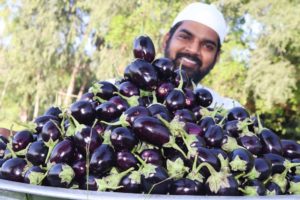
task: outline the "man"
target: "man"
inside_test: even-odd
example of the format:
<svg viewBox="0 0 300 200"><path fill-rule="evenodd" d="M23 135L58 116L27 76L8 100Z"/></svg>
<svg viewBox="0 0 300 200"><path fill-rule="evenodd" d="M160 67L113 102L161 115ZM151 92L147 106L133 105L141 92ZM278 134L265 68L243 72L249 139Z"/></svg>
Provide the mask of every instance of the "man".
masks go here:
<svg viewBox="0 0 300 200"><path fill-rule="evenodd" d="M227 29L226 23L223 15L219 12L215 6L202 3L192 3L182 10L175 19L169 32L164 36L163 45L165 56L173 60L178 67L182 62L182 66L195 83L199 83L213 68L219 58L222 44L226 35ZM219 106L223 105L224 108L229 109L236 106L241 106L239 103L231 99L222 97L212 90L207 88L212 93L214 101L211 106ZM200 84L198 87L202 87Z"/></svg>

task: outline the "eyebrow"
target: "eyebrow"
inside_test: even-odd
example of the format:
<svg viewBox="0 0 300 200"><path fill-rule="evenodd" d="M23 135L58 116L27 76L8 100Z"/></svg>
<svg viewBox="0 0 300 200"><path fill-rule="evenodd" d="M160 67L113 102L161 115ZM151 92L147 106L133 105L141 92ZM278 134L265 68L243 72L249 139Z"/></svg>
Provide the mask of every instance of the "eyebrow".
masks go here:
<svg viewBox="0 0 300 200"><path fill-rule="evenodd" d="M214 41L210 39L204 38L202 41L206 43L213 44L211 45L217 46L216 42L214 42ZM190 36L194 36L195 35L188 30L186 29L182 29L178 31L181 32L182 32Z"/></svg>

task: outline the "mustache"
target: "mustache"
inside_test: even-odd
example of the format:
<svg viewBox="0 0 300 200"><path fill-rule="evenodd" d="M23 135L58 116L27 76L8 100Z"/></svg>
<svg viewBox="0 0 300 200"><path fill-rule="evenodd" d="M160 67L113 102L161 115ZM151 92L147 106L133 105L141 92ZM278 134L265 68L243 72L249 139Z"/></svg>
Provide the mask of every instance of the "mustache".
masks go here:
<svg viewBox="0 0 300 200"><path fill-rule="evenodd" d="M185 53L177 53L175 59L177 61L181 58L183 58L184 57L189 59L195 62L195 64L196 62L198 66L202 66L202 62L196 55Z"/></svg>

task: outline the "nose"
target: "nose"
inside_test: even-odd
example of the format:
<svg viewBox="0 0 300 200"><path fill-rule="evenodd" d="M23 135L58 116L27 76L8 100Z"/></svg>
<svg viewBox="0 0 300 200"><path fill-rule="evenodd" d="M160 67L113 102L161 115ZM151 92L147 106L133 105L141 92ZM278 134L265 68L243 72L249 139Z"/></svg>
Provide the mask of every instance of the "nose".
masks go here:
<svg viewBox="0 0 300 200"><path fill-rule="evenodd" d="M193 40L193 41L190 42L187 46L187 51L191 54L198 55L200 51L200 46L198 42Z"/></svg>

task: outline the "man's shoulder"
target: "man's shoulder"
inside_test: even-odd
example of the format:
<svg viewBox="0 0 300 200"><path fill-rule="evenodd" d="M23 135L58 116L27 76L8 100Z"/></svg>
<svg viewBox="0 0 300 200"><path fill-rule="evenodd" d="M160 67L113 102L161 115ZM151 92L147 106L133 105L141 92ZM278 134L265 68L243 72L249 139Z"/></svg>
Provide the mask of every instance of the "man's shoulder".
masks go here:
<svg viewBox="0 0 300 200"><path fill-rule="evenodd" d="M212 108L216 106L219 107L221 106L226 109L230 109L234 107L243 107L239 102L235 100L228 97L225 97L220 95L215 91L212 89L207 87L200 84L198 84L196 88L203 88L207 89L211 93L213 97L213 101L211 105L208 107L212 107Z"/></svg>

